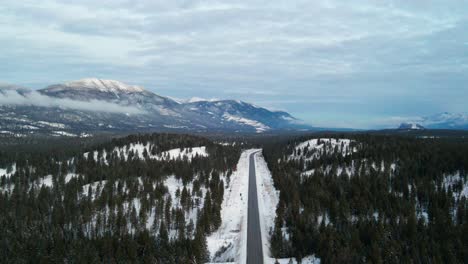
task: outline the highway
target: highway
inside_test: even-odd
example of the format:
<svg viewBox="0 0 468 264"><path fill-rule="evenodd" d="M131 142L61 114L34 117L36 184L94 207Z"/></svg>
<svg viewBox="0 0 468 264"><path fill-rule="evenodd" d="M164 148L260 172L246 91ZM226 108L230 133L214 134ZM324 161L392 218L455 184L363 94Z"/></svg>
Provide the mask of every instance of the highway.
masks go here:
<svg viewBox="0 0 468 264"><path fill-rule="evenodd" d="M259 214L257 190L256 180L255 163L254 157L256 153L252 153L250 156L249 173L248 203L248 213L247 236L247 264L263 264L264 262L263 257L261 232Z"/></svg>

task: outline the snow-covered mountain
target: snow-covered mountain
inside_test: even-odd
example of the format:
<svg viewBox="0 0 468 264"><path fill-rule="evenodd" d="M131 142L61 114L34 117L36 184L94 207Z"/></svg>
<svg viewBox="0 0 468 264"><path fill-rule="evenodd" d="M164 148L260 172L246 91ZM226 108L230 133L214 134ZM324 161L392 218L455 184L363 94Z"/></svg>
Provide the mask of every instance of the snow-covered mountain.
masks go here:
<svg viewBox="0 0 468 264"><path fill-rule="evenodd" d="M441 129L457 129L468 130L468 113L452 113L444 112L422 118L421 124L428 128Z"/></svg>
<svg viewBox="0 0 468 264"><path fill-rule="evenodd" d="M245 102L233 100L223 100L215 101L211 100L209 101L197 101L188 103L181 105L186 111L190 111L199 114L208 114L211 119L216 119L228 126L235 126L239 124L254 127L257 132L262 132L273 129L281 129L301 126L300 122L289 114L281 111L271 111Z"/></svg>
<svg viewBox="0 0 468 264"><path fill-rule="evenodd" d="M259 133L268 131L281 130L310 129L311 127L303 124L286 112L268 110L245 102L230 100L206 100L200 99L181 102L154 93L139 86L129 85L118 81L90 78L61 84L57 84L35 91L20 87L9 85L0 85L0 134L9 134L21 135L43 133L66 135L78 135L84 133L103 131L138 131L161 130L180 130L201 132L212 131L253 132Z"/></svg>
<svg viewBox="0 0 468 264"><path fill-rule="evenodd" d="M409 129L413 130L422 129L440 129L463 130L468 130L468 113L454 113L445 112L427 116L414 119L409 122L402 123L398 129Z"/></svg>
<svg viewBox="0 0 468 264"><path fill-rule="evenodd" d="M425 128L421 125L416 123L404 123L400 124L400 125L398 129L403 130L421 130Z"/></svg>
<svg viewBox="0 0 468 264"><path fill-rule="evenodd" d="M130 85L118 81L110 80L105 80L92 78L73 81L62 84L57 84L49 86L38 91L41 93L53 97L74 99L75 100L88 101L93 99L98 100L113 101L117 103L126 105L133 104L140 106L147 104L161 104L169 106L177 104L177 102L165 97L160 96L152 92L146 90L140 86Z"/></svg>
<svg viewBox="0 0 468 264"><path fill-rule="evenodd" d="M47 88L50 90L54 89L57 90L64 90L73 89L78 90L82 89L97 90L103 92L121 92L128 93L137 92L141 92L145 91L143 87L132 85L128 85L124 83L118 81L112 80L106 80L94 78L84 79L75 81L67 82L61 85L54 85Z"/></svg>

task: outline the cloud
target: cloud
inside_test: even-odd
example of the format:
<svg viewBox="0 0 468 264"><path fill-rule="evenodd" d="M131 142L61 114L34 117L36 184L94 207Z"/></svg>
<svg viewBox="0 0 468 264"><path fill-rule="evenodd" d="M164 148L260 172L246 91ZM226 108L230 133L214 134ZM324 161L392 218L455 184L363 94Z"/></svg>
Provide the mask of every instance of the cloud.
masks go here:
<svg viewBox="0 0 468 264"><path fill-rule="evenodd" d="M83 101L50 97L34 91L23 95L20 94L15 91L5 91L4 93L0 93L0 105L32 106L43 107L54 107L84 111L129 114L142 114L145 112L137 107L125 106L109 102L97 100Z"/></svg>

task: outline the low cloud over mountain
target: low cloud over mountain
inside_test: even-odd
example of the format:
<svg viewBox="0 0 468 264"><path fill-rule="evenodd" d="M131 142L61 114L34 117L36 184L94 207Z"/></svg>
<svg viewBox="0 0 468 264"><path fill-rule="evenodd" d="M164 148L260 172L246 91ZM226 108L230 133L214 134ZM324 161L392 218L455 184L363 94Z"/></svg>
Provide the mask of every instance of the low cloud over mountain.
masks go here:
<svg viewBox="0 0 468 264"><path fill-rule="evenodd" d="M201 132L214 131L247 132L261 133L270 131L308 129L312 128L283 111L272 111L244 102L232 100L192 100L181 102L156 94L141 87L130 85L117 81L91 78L82 80L52 85L36 91L9 85L0 88L0 127L7 133L38 133L42 130L53 130L58 126L52 126L48 128L41 126L45 123L60 124L59 127L66 128L75 134L83 132L109 130L116 131L174 130L197 131Z"/></svg>
<svg viewBox="0 0 468 264"><path fill-rule="evenodd" d="M0 106L26 106L49 107L55 107L73 110L88 111L92 111L112 113L135 114L142 114L146 112L136 107L129 106L125 106L105 101L92 99L88 101L83 101L64 98L60 98L52 97L33 91L23 94L13 90L11 90L0 93Z"/></svg>

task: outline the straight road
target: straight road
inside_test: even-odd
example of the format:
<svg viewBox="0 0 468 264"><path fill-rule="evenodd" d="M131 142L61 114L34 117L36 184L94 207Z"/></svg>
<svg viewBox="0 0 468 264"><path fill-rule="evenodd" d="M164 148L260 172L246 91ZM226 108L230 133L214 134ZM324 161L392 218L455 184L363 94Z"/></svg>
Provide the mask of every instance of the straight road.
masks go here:
<svg viewBox="0 0 468 264"><path fill-rule="evenodd" d="M256 179L255 166L255 162L254 157L256 153L252 153L250 156L249 173L248 201L248 213L247 236L247 264L263 264L264 259L263 261L262 243L260 223L259 214L258 201Z"/></svg>

